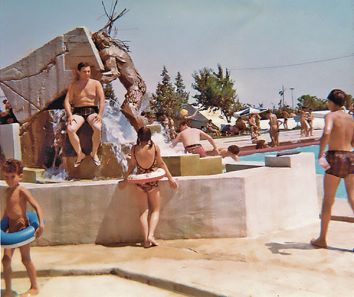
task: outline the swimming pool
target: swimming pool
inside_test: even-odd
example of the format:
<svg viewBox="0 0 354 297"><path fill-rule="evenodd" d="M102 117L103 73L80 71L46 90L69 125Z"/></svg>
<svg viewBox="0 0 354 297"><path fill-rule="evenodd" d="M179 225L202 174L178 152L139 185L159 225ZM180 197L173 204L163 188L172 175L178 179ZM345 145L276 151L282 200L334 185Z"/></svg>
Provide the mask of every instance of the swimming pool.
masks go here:
<svg viewBox="0 0 354 297"><path fill-rule="evenodd" d="M323 169L319 164L317 160L319 145L310 145L312 146L308 146L300 147L295 149L291 149L294 151L306 152L310 152L314 154L315 155L316 163L315 161L316 167L316 172L317 174L321 174L323 175L325 173ZM241 156L240 159L242 161L259 161L264 162L264 156L276 155L277 152L271 152L267 153L257 153L250 155L245 156ZM336 197L339 198L346 199L347 195L345 189L344 180L342 179L339 186L337 190ZM287 150L287 151L291 151L292 150Z"/></svg>

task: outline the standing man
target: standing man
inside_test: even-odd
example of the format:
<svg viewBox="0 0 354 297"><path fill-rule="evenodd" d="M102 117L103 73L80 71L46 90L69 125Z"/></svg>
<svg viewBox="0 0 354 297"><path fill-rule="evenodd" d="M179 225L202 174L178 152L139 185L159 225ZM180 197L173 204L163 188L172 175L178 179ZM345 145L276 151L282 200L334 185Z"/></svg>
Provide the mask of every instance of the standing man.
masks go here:
<svg viewBox="0 0 354 297"><path fill-rule="evenodd" d="M286 110L283 110L282 113L284 119L283 124L285 130L288 130L288 119L290 115L289 114Z"/></svg>
<svg viewBox="0 0 354 297"><path fill-rule="evenodd" d="M100 166L101 163L97 154L101 139L102 117L104 111L105 99L104 92L101 83L98 81L90 78L91 74L91 69L89 64L80 62L77 67L77 71L78 79L73 82L69 87L64 102L64 106L67 117L67 132L71 143L77 155L77 159L74 164L74 167L78 167L86 156L82 151L79 138L77 132L86 120L93 130L92 141L92 151L90 155L96 166ZM71 110L71 106L73 106L73 111Z"/></svg>
<svg viewBox="0 0 354 297"><path fill-rule="evenodd" d="M354 142L354 120L351 116L344 112L342 108L345 103L347 95L341 90L335 89L330 92L327 98L328 100L327 104L331 112L325 116L325 124L323 134L320 140L319 159L319 163L326 171L324 178L324 195L321 216L321 227L320 236L316 239L311 240L311 244L316 247L323 248L327 247L326 239L329 222L331 218L331 211L335 198L336 191L342 177L344 178L349 204L354 212L354 154L353 150ZM323 152L328 144L328 149L327 154Z"/></svg>
<svg viewBox="0 0 354 297"><path fill-rule="evenodd" d="M179 127L181 132L177 136L172 142L172 147L176 146L176 144L180 141L182 142L186 152L194 154L198 154L202 157L206 157L207 155L203 147L200 143L200 138L202 137L206 138L213 147L215 152L219 154L218 148L217 148L216 144L211 136L199 129L189 127L186 121L182 121Z"/></svg>
<svg viewBox="0 0 354 297"><path fill-rule="evenodd" d="M270 128L269 132L271 140L271 145L272 147L279 146L279 123L276 115L274 114L269 110L267 112L267 116L269 120L269 124Z"/></svg>
<svg viewBox="0 0 354 297"><path fill-rule="evenodd" d="M256 123L256 114L252 113L249 116L248 122L251 134L251 139L252 143L256 143L258 140L258 127Z"/></svg>

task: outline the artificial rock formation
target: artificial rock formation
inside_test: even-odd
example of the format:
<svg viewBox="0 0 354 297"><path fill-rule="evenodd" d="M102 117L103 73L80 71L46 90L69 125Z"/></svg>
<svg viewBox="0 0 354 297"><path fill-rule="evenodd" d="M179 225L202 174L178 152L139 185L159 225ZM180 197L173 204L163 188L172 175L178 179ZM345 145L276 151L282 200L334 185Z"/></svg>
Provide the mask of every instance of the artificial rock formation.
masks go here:
<svg viewBox="0 0 354 297"><path fill-rule="evenodd" d="M43 46L34 51L19 61L0 70L0 85L5 95L10 102L18 119L22 123L27 121L34 115L48 106L48 104L65 95L68 86L73 78L73 70L76 69L78 63L84 61L92 65L92 74L93 78L99 79L104 68L98 52L91 38L91 34L85 27L78 27L73 30L55 38Z"/></svg>
<svg viewBox="0 0 354 297"><path fill-rule="evenodd" d="M23 124L21 128L21 143L23 155L24 166L39 168L48 168L54 166L60 150L60 158L65 157L65 163L70 176L77 178L93 178L79 170L73 170L71 162L76 157L71 145L64 133L60 135L54 135L54 121L51 114L47 109L56 108L62 108L61 103L65 96L69 85L75 77L75 70L79 62L88 62L91 66L91 77L106 83L118 78L127 90L124 102L121 109L133 127L137 130L144 124L139 114L141 100L146 90L145 84L135 67L131 58L126 50L122 48L107 35L99 31L92 35L85 27L79 27L55 38L19 61L0 70L0 87L11 104L19 122ZM120 164L112 154L108 144L101 148L103 160L108 160L107 155L111 158L113 163L109 166L103 166L98 170L91 170L98 177L116 177L121 175L122 169ZM91 144L92 130L86 123L78 132L85 155L89 155L91 151ZM65 131L65 120L64 127L60 130Z"/></svg>
<svg viewBox="0 0 354 297"><path fill-rule="evenodd" d="M144 124L143 120L139 115L139 113L143 97L146 92L146 85L142 78L136 69L132 60L126 49L121 45L115 41L104 31L98 31L92 35L93 40L99 51L100 56L104 64L106 72L102 73L101 82L108 83L118 78L128 92L125 95L125 99L121 107L122 112L137 132Z"/></svg>

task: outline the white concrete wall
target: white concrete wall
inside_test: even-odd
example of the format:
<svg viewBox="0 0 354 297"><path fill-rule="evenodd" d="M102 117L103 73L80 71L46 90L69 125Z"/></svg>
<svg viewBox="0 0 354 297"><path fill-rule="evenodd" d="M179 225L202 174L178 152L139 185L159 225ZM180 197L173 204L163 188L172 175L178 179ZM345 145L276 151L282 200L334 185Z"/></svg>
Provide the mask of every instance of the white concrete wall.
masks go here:
<svg viewBox="0 0 354 297"><path fill-rule="evenodd" d="M266 159L266 165L272 163L275 167L266 167L257 169L257 174L249 170L241 172L245 177L250 176L246 180L246 188L247 232L248 236L254 236L278 230L294 228L315 222L318 217L319 210L318 207L317 188L314 156L310 153L303 153L297 155L278 157L266 157L272 159L271 163ZM284 164L288 163L289 167L278 168L276 162L277 161Z"/></svg>
<svg viewBox="0 0 354 297"><path fill-rule="evenodd" d="M316 179L314 171L314 158L312 154L304 153L298 155L279 157L288 159L291 167L279 168L257 168L226 173L221 175L186 177L178 177L179 188L175 191L169 188L167 181L161 181L161 219L157 230L156 237L165 239L221 237L237 237L254 236L283 229L288 229L316 222L318 218ZM142 239L134 192L136 186L130 185L124 190L118 189L116 180L84 182L67 182L63 184L42 185L26 184L43 208L46 220L46 230L39 244L100 243L105 244L138 241ZM0 181L0 196L4 197L4 183Z"/></svg>
<svg viewBox="0 0 354 297"><path fill-rule="evenodd" d="M16 123L12 124L0 125L0 144L2 151L5 156L6 159L10 158L14 158L20 160L22 160L21 151L20 140L19 131L20 127L18 123Z"/></svg>

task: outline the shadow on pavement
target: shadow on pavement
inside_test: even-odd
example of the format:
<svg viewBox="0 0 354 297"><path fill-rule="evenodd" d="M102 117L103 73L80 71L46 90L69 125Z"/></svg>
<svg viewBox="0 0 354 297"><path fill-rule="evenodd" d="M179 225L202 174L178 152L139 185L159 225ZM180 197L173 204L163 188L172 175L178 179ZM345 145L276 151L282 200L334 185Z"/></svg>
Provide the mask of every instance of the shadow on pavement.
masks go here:
<svg viewBox="0 0 354 297"><path fill-rule="evenodd" d="M140 243L127 243L123 242L125 243L117 243L101 244L96 244L99 245L109 248L126 247L133 247L142 248L142 243L138 242Z"/></svg>
<svg viewBox="0 0 354 297"><path fill-rule="evenodd" d="M274 254L287 255L291 255L291 253L290 252L282 251L285 250L297 249L304 250L310 250L319 249L309 244L311 243L307 243L287 242L283 243L269 242L271 243L266 243L265 246ZM328 246L326 250L330 250L342 252L348 252L353 253L353 250L342 248Z"/></svg>

